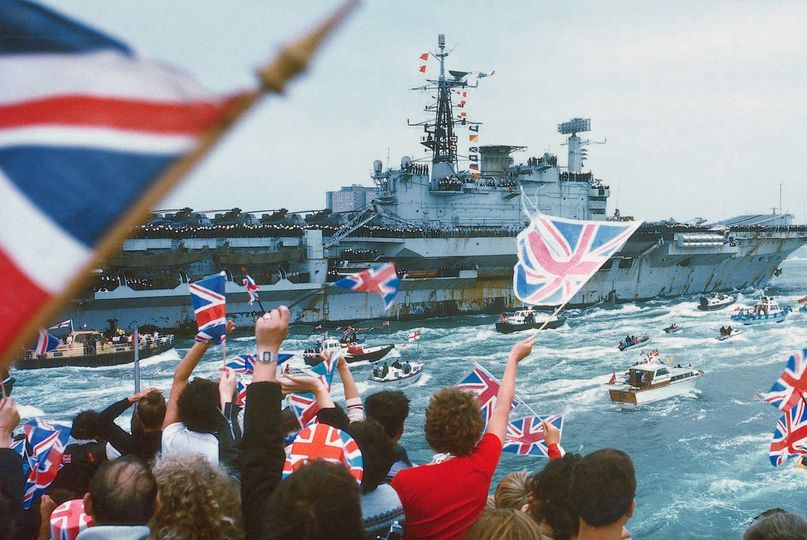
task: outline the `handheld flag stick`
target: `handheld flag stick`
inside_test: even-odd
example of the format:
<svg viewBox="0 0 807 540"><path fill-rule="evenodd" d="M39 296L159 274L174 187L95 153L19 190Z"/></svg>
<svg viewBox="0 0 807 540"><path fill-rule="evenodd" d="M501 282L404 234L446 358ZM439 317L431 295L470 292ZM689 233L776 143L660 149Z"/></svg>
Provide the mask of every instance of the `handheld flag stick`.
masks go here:
<svg viewBox="0 0 807 540"><path fill-rule="evenodd" d="M538 334L541 331L548 325L550 321L558 315L561 310L565 307L568 302L565 302L555 309L551 316L536 330L533 333L531 337L535 338Z"/></svg>
<svg viewBox="0 0 807 540"><path fill-rule="evenodd" d="M162 175L149 186L116 223L110 226L103 237L93 248L92 255L68 281L62 291L23 323L5 349L0 352L0 364L8 365L40 327L47 327L47 322L57 316L71 300L82 292L92 276L92 271L102 261L114 253L131 233L131 229L142 223L149 212L216 145L227 131L239 119L265 94L272 93L282 94L287 82L303 71L322 42L335 28L358 4L358 0L348 0L328 18L307 34L283 48L273 62L258 72L260 85L258 89L234 97L229 113L200 136L195 148L167 168Z"/></svg>

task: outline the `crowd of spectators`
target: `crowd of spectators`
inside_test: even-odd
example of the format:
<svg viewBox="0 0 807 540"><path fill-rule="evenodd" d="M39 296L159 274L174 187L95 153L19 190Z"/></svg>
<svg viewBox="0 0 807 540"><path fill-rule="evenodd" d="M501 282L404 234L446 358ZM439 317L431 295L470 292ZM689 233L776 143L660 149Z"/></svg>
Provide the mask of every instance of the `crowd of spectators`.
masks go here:
<svg viewBox="0 0 807 540"><path fill-rule="evenodd" d="M461 179L456 177L445 177L437 181L437 191L460 191L462 187L465 182Z"/></svg>
<svg viewBox="0 0 807 540"><path fill-rule="evenodd" d="M344 408L336 404L323 380L302 372L281 371L274 359L288 333L290 312L283 307L257 319L255 331L258 358L243 409L236 404L236 374L223 367L218 382L191 376L210 344L198 341L177 365L167 401L160 390L152 387L112 404L101 412L83 411L73 421L71 442L65 449L61 469L45 495L38 498L29 510L23 510L22 456L11 448L20 417L12 397L0 402L0 537L20 539L77 538L81 540L112 539L362 539L367 538L617 540L631 537L626 527L634 513L637 481L630 456L616 449L600 449L584 456L562 452L556 427L543 424L550 462L532 474L522 470L505 476L489 498L492 480L500 459L520 362L532 352L534 337L519 341L511 348L489 420L484 424L477 396L457 387L440 388L431 397L425 412L424 438L435 454L430 464L413 465L400 442L411 406L404 392L383 390L362 398L347 362L338 359L336 367L344 389ZM807 521L795 514L776 508L754 518L744 539L805 538ZM316 447L309 438L323 429L355 443L363 459L362 473L357 476L352 464L334 456L325 446ZM282 406L284 393L310 393L319 408L302 434L293 414ZM135 404L131 433L119 427L114 420ZM283 446L291 444L292 452L287 456ZM312 449L300 457L300 447Z"/></svg>

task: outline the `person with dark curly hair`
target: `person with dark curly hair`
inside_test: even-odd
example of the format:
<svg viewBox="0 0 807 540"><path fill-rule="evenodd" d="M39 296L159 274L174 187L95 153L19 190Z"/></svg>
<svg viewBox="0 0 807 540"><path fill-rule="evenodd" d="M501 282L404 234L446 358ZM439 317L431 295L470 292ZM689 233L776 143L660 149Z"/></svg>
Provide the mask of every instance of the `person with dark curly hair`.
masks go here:
<svg viewBox="0 0 807 540"><path fill-rule="evenodd" d="M457 388L443 388L432 395L426 412L425 433L428 444L437 454L432 463L400 471L393 479L392 486L398 492L404 507L407 523L407 538L461 539L485 508L490 485L501 454L515 388L516 375L519 362L531 353L535 338L531 337L516 343L510 352L491 416L484 433L480 406L475 395Z"/></svg>
<svg viewBox="0 0 807 540"><path fill-rule="evenodd" d="M629 456L620 450L612 449L600 449L584 457L574 465L569 491L574 506L579 516L579 525L578 540L620 540L623 536L624 526L632 516L635 509L636 480L633 464Z"/></svg>
<svg viewBox="0 0 807 540"><path fill-rule="evenodd" d="M211 341L201 341L194 344L175 369L170 393L162 426L162 455L166 456L176 453L201 454L214 464L219 464L219 442L215 434L221 427L228 428L227 420L220 411L219 387L214 381L198 377L189 382L190 376L209 347ZM232 321L228 321L227 333L236 327Z"/></svg>
<svg viewBox="0 0 807 540"><path fill-rule="evenodd" d="M797 514L788 512L781 508L774 508L766 511L755 517L743 535L743 540L807 540L807 519Z"/></svg>
<svg viewBox="0 0 807 540"><path fill-rule="evenodd" d="M577 511L569 493L573 467L583 458L578 454L567 454L561 458L551 461L539 472L532 476L528 482L530 497L528 512L537 524L543 534L557 540L569 540L577 536L579 525L579 519Z"/></svg>
<svg viewBox="0 0 807 540"><path fill-rule="evenodd" d="M386 433L395 446L396 458L387 475L385 482L390 483L392 479L400 470L413 467L404 447L399 442L404 430L405 421L409 414L409 405L410 401L402 391L383 390L368 396L365 400L365 412L367 417L375 419L383 426Z"/></svg>

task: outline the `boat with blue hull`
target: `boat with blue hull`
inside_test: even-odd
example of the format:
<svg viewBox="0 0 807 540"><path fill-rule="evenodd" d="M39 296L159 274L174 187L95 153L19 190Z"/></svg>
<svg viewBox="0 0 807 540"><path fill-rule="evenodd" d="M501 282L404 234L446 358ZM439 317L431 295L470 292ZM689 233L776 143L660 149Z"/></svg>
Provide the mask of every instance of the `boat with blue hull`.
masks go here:
<svg viewBox="0 0 807 540"><path fill-rule="evenodd" d="M771 323L778 323L783 322L792 309L788 306L782 307L775 301L773 297L765 296L752 307L754 308L741 308L736 314L731 316L731 320L747 325Z"/></svg>

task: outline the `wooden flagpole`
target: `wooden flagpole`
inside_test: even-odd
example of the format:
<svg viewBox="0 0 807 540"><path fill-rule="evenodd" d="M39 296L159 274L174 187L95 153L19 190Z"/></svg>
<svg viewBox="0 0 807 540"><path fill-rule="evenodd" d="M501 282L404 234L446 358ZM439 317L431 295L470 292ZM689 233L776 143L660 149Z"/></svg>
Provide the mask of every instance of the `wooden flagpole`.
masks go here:
<svg viewBox="0 0 807 540"><path fill-rule="evenodd" d="M305 70L311 58L322 42L334 29L358 4L358 0L348 0L328 18L304 36L282 48L273 62L258 71L260 87L256 90L240 94L233 99L232 108L227 116L209 128L199 139L195 148L171 165L145 192L109 230L93 250L92 257L74 276L63 291L51 300L29 320L0 358L0 364L7 366L12 362L38 330L59 314L72 299L83 292L91 277L91 271L117 250L131 233L131 229L142 223L151 209L184 177L200 162L221 139L230 127L237 121L265 94L271 93L282 94L288 81Z"/></svg>

